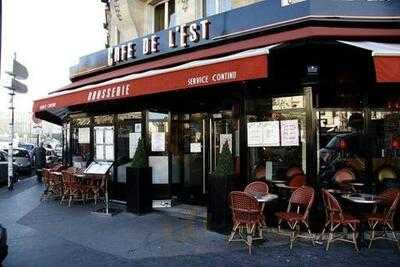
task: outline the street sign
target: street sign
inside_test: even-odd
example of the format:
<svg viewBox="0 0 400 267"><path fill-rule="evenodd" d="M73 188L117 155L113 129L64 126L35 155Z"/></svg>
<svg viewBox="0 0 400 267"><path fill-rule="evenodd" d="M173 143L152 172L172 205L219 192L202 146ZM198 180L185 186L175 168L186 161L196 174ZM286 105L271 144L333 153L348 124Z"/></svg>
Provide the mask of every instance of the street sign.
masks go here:
<svg viewBox="0 0 400 267"><path fill-rule="evenodd" d="M28 89L26 85L23 83L19 81L14 78L12 78L11 82L11 86L5 86L5 88L12 90L13 90L17 93L27 93Z"/></svg>
<svg viewBox="0 0 400 267"><path fill-rule="evenodd" d="M6 73L16 78L16 79L23 80L27 79L29 75L26 67L20 63L14 58L13 61L13 69L10 73L10 71L6 71Z"/></svg>

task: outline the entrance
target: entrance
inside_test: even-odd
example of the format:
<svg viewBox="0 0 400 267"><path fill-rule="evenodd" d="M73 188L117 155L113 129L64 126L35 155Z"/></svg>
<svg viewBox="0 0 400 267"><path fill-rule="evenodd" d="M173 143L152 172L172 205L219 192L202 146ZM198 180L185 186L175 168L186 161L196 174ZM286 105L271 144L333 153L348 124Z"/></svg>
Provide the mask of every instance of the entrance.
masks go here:
<svg viewBox="0 0 400 267"><path fill-rule="evenodd" d="M189 113L172 115L172 139L172 170L173 194L179 202L187 204L198 205L206 205L208 183L209 175L214 172L218 156L221 151L223 144L227 142L237 161L239 153L237 147L239 146L238 133L238 121L234 120L231 111L222 111L214 114L204 113Z"/></svg>

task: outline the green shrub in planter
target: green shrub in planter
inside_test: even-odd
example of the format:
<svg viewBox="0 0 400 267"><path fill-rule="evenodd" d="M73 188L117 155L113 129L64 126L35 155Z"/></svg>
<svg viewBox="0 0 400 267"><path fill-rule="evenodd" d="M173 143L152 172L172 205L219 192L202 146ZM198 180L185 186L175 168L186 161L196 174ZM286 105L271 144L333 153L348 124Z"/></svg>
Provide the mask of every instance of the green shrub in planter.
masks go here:
<svg viewBox="0 0 400 267"><path fill-rule="evenodd" d="M135 168L147 168L148 166L148 151L149 153L148 146L146 140L147 139L139 138L138 143L138 145L133 158L131 162L130 167Z"/></svg>
<svg viewBox="0 0 400 267"><path fill-rule="evenodd" d="M231 212L229 206L228 199L232 186L232 181L234 178L234 162L232 154L229 148L228 141L223 146L222 150L217 159L216 171L208 178L209 184L207 218L207 230L225 234L231 230L232 223Z"/></svg>
<svg viewBox="0 0 400 267"><path fill-rule="evenodd" d="M152 209L152 170L149 166L148 161L149 152L147 143L145 139L140 138L138 141L138 145L133 158L130 165L126 170L127 203L127 211L137 214L141 215L150 212Z"/></svg>

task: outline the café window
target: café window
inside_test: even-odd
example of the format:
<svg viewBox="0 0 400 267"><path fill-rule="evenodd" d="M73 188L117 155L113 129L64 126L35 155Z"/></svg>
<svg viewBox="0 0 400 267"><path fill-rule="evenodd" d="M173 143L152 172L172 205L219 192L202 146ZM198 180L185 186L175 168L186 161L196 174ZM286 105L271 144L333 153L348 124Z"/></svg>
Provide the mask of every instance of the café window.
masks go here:
<svg viewBox="0 0 400 267"><path fill-rule="evenodd" d="M67 135L71 134L71 141L70 146L73 166L80 168L86 168L87 163L90 159L90 131L91 121L90 117L71 116L70 128L67 129L65 133Z"/></svg>
<svg viewBox="0 0 400 267"><path fill-rule="evenodd" d="M365 179L366 161L368 154L368 148L365 130L365 114L360 110L338 109L320 109L317 113L319 124L318 138L319 146L318 152L319 158L319 172L320 180L323 185L330 186L339 185L348 180L356 180L361 181Z"/></svg>
<svg viewBox="0 0 400 267"><path fill-rule="evenodd" d="M208 16L214 15L220 13L230 10L232 8L231 1L232 0L206 0L205 3L205 15Z"/></svg>
<svg viewBox="0 0 400 267"><path fill-rule="evenodd" d="M114 127L110 126L99 126L94 128L95 132L95 158L96 160L105 161L114 161Z"/></svg>
<svg viewBox="0 0 400 267"><path fill-rule="evenodd" d="M175 4L175 0L170 0L172 1L167 1L157 4L154 8L154 32L157 32L176 25Z"/></svg>
<svg viewBox="0 0 400 267"><path fill-rule="evenodd" d="M295 96L291 97L286 97L270 98L248 101L247 120L247 140L249 163L249 168L248 168L250 180L257 180L261 179L272 180L290 180L293 176L287 174L293 170L297 170L297 174L303 174L306 170L306 133L304 103L303 96Z"/></svg>

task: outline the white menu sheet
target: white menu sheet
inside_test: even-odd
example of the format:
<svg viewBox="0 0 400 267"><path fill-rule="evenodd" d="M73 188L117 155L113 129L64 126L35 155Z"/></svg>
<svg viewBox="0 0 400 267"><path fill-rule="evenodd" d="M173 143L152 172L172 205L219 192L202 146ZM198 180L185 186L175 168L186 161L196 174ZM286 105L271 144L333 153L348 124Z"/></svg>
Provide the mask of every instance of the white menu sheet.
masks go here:
<svg viewBox="0 0 400 267"><path fill-rule="evenodd" d="M284 120L282 121L281 122L281 145L284 146L299 146L299 131L298 120Z"/></svg>
<svg viewBox="0 0 400 267"><path fill-rule="evenodd" d="M78 128L78 143L83 144L89 144L90 142L90 128L86 127L87 128Z"/></svg>
<svg viewBox="0 0 400 267"><path fill-rule="evenodd" d="M164 152L165 150L165 133L163 132L153 132L151 136L151 148L152 152Z"/></svg>
<svg viewBox="0 0 400 267"><path fill-rule="evenodd" d="M95 143L99 144L103 144L104 142L104 132L102 128L95 128Z"/></svg>
<svg viewBox="0 0 400 267"><path fill-rule="evenodd" d="M280 145L279 122L280 121L262 121L260 122L252 122L248 123L248 147L271 147Z"/></svg>
<svg viewBox="0 0 400 267"><path fill-rule="evenodd" d="M138 142L141 137L141 133L139 132L131 132L133 133L129 133L129 158L133 159L132 158L134 157L138 144Z"/></svg>
<svg viewBox="0 0 400 267"><path fill-rule="evenodd" d="M168 156L150 156L149 159L149 166L152 167L152 183L155 184L167 184L169 183L168 174L169 176L168 165Z"/></svg>
<svg viewBox="0 0 400 267"><path fill-rule="evenodd" d="M135 123L135 132L140 133L142 128L142 125L139 123Z"/></svg>
<svg viewBox="0 0 400 267"><path fill-rule="evenodd" d="M201 148L202 150L201 144L202 143L190 143L190 153L201 153Z"/></svg>
<svg viewBox="0 0 400 267"><path fill-rule="evenodd" d="M97 145L96 148L96 159L98 160L102 160L106 159L104 157L104 149L103 145Z"/></svg>
<svg viewBox="0 0 400 267"><path fill-rule="evenodd" d="M109 128L105 129L105 143L108 144L113 144L114 142L114 132L112 128Z"/></svg>
<svg viewBox="0 0 400 267"><path fill-rule="evenodd" d="M222 149L225 143L228 142L229 149L232 153L232 134L220 134L220 154L222 151Z"/></svg>

